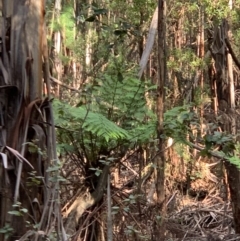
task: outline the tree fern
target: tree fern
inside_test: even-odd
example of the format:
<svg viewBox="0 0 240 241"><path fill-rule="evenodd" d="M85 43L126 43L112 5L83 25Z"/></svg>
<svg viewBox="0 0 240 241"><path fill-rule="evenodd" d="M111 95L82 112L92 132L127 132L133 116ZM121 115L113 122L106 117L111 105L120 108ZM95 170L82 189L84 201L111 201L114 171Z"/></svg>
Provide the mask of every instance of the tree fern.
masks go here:
<svg viewBox="0 0 240 241"><path fill-rule="evenodd" d="M92 83L86 84L84 91L79 98L79 102L75 107L68 104L55 101L55 110L56 124L66 129L62 135L61 139L67 143L75 141L73 145L78 145L76 148L80 149L84 151L84 155L90 157L87 159L95 161L101 151L107 152L121 146L129 147L133 144L139 144L148 142L150 138L156 136L156 116L147 105L145 96L146 92L151 93L156 87L147 82L141 81L135 77L131 72L124 70L124 66L119 59L115 58L109 65L104 74L99 74ZM73 133L66 133L70 131Z"/></svg>
<svg viewBox="0 0 240 241"><path fill-rule="evenodd" d="M127 139L130 137L127 131L121 128L111 121L99 113L95 113L86 109L82 107L73 107L67 104L64 104L58 101L55 101L54 104L56 112L56 124L64 128L69 128L69 124L71 124L72 129L79 130L79 131L83 130L91 132L92 134L103 138L107 141L111 139Z"/></svg>
<svg viewBox="0 0 240 241"><path fill-rule="evenodd" d="M146 86L147 84L131 76L131 75L124 76L120 79L115 75L105 75L98 79L98 85L94 89L94 95L98 100L97 104L99 109L106 116L113 121L118 121L123 127L129 125L129 121L132 125L133 122L141 122L145 119L148 114L149 110L146 104L145 96Z"/></svg>

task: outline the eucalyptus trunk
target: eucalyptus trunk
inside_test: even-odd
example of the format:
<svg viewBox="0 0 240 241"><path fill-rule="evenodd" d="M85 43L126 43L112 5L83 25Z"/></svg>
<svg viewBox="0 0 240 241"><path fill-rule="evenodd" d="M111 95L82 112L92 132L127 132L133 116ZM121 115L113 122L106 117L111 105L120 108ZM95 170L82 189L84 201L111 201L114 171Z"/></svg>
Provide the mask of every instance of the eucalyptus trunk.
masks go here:
<svg viewBox="0 0 240 241"><path fill-rule="evenodd" d="M234 54L229 41L229 32L230 28L229 22L224 18L220 26L216 26L214 30L214 35L213 42L211 46L211 52L213 57L215 61L216 77L216 89L219 111L220 109L220 113L228 117L222 126L222 131L236 135L236 122L235 118L236 114L235 107L234 88L233 69L233 65L232 61ZM228 161L225 161L225 165L227 172L228 183L231 197L231 202L233 210L234 225L236 233L240 234L240 193L239 189L240 185L240 173L236 165L232 164Z"/></svg>
<svg viewBox="0 0 240 241"><path fill-rule="evenodd" d="M230 163L226 162L225 166L227 170L229 187L231 196L231 200L233 211L234 224L236 233L240 234L240 172L238 168L234 165ZM228 51L226 55L226 62L227 76L229 85L228 86L229 90L228 103L230 109L229 113L234 113L235 111L235 88L234 84L233 67L233 61L232 56L228 48ZM229 128L230 133L234 134L235 136L237 131L236 128L236 119L235 115L231 115L231 120ZM225 34L227 39L231 39L231 34L230 23L231 19L229 15L228 23L226 20L226 30ZM229 7L231 11L232 9L232 0L229 0Z"/></svg>
<svg viewBox="0 0 240 241"><path fill-rule="evenodd" d="M161 216L164 216L165 212L165 190L164 186L165 176L165 142L163 124L164 119L165 95L164 89L166 82L167 77L166 60L166 31L165 27L166 21L166 0L159 0L158 3L158 83L157 108L158 126L159 148L160 152L157 158L156 187L157 199L161 212ZM155 236L156 240L164 240L164 235L165 231L164 229L165 225L163 219L159 226L155 231Z"/></svg>
<svg viewBox="0 0 240 241"><path fill-rule="evenodd" d="M54 65L55 65L53 69L55 73L56 78L60 81L62 81L62 62L60 57L61 51L62 40L61 39L61 33L59 29L58 30L54 32ZM60 26L59 20L61 8L61 0L56 0L55 3L55 20L59 25ZM60 85L57 84L55 91L55 95L58 96L60 96Z"/></svg>
<svg viewBox="0 0 240 241"><path fill-rule="evenodd" d="M0 235L0 241L11 240L17 240L24 235L23 240L29 238L32 240L40 240L42 235L47 235L50 227L53 220L59 219L58 205L54 202L50 205L50 199L58 199L55 190L58 183L50 183L48 178L47 169L51 160L56 159L55 135L51 103L48 98L42 99L42 86L47 84L48 94L49 96L49 81L47 49L44 24L45 1L12 0L14 1L2 1L2 38L3 42L0 63L1 70L0 89L1 136L0 141L2 162L0 162L0 206L1 210L0 223L0 229L7 232ZM33 231L33 226L38 224L37 231ZM34 183L34 179L38 179L39 183ZM55 215L48 215L54 211ZM28 149L32 146L34 150Z"/></svg>

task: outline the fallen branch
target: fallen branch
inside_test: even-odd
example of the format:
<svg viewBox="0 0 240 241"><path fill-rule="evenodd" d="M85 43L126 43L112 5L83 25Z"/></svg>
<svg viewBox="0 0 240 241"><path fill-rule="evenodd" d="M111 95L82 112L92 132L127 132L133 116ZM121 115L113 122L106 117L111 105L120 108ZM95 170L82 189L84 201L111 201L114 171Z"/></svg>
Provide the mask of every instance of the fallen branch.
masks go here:
<svg viewBox="0 0 240 241"><path fill-rule="evenodd" d="M82 92L74 88L63 83L57 79L51 76L50 75L50 80L55 83L60 85L68 89L69 89L78 93L80 93Z"/></svg>

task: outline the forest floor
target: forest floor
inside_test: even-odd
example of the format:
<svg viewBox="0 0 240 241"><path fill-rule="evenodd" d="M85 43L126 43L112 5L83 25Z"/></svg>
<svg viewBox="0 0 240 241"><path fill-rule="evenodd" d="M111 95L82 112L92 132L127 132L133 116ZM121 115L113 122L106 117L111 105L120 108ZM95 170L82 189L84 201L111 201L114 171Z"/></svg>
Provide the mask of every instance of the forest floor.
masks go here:
<svg viewBox="0 0 240 241"><path fill-rule="evenodd" d="M183 196L177 195L176 200L177 204L172 212L168 213L166 218L167 222L167 227L168 233L171 237L168 241L179 240L187 240L196 241L200 240L213 241L218 241L223 240L227 241L240 240L240 236L235 234L234 235L233 223L233 219L231 206L229 201L224 201L217 195L212 195L208 194L202 201L198 201L195 199L187 196Z"/></svg>
<svg viewBox="0 0 240 241"><path fill-rule="evenodd" d="M140 178L138 175L140 169L138 156L132 156L131 160L121 162L115 170L112 170L111 192L113 224L114 230L114 241L162 241L155 237L154 228L159 221L164 220L166 232L165 233L166 241L231 241L240 240L240 236L234 233L232 209L231 207L230 198L222 163L217 160L201 160L197 161L192 165L189 183L187 184L187 164L182 162L181 158L176 158L166 165L166 176L165 180L166 194L166 207L164 217L161 216L154 192L154 173L142 182L139 182ZM82 222L89 216L93 217L96 222L106 223L107 209L107 197L106 194L102 201L95 207L85 213ZM80 190L80 186L83 187L84 180L79 181L79 174L73 164L66 167L73 169L76 175L72 175L72 180L69 184L65 186L66 190ZM69 196L62 195L63 204L69 200ZM104 233L106 233L107 226L103 225ZM78 227L84 229L80 222Z"/></svg>
<svg viewBox="0 0 240 241"><path fill-rule="evenodd" d="M166 167L166 213L164 218L166 230L166 241L218 241L222 240L227 241L231 241L240 240L240 235L235 234L233 224L233 218L229 192L226 182L226 177L222 163L217 160L202 160L196 161L192 167L190 181L187 189L186 164L181 168L180 159L178 158L176 163ZM129 208L131 214L126 217L126 213L119 212L115 219L120 219L125 215L123 226L127 224L131 227L137 227L135 231L138 235L130 237L124 237L124 240L143 240L136 237L145 237L145 240L157 240L154 236L152 228L158 214L159 210L156 204L156 197L153 195L151 203L148 199L154 181L149 178L144 187L139 188L137 182L133 182L133 172L139 173L138 167L132 162L124 165L129 167L121 170L119 178L120 182L117 193L113 198L113 202L114 206L119 206L119 203L125 203ZM121 240L120 236L115 240ZM120 220L118 225L121 226Z"/></svg>

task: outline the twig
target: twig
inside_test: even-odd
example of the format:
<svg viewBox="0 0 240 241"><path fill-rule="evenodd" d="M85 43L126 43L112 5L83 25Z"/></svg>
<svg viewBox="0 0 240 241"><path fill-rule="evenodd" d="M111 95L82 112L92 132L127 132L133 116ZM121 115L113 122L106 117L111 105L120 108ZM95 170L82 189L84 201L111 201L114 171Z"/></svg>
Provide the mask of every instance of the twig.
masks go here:
<svg viewBox="0 0 240 241"><path fill-rule="evenodd" d="M176 196L177 192L176 190L175 192L168 201L166 205L166 208L175 196Z"/></svg>
<svg viewBox="0 0 240 241"><path fill-rule="evenodd" d="M66 88L76 92L78 93L82 93L82 91L80 91L74 88L63 83L57 79L51 76L50 75L50 80L55 83L60 85Z"/></svg>

